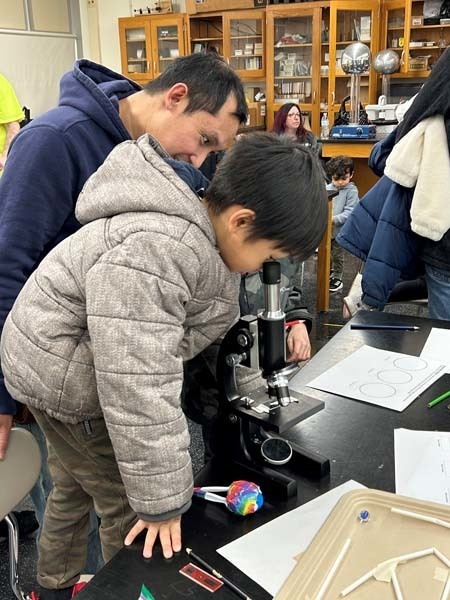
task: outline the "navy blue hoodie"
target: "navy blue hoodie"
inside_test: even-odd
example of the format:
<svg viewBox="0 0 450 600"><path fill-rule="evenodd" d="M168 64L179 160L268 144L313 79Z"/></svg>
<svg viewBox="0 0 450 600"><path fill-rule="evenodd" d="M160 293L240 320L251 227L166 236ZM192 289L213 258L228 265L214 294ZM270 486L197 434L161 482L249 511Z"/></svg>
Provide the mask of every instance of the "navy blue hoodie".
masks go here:
<svg viewBox="0 0 450 600"><path fill-rule="evenodd" d="M74 216L74 209L77 198L86 180L103 162L113 148L131 137L119 117L119 100L140 90L141 86L102 66L83 59L76 62L72 71L61 78L59 106L30 122L14 139L0 184L0 334L8 313L28 277L50 250L80 227ZM167 159L181 177L195 190L208 184L194 167ZM7 392L1 375L0 380L0 414L16 414L16 404Z"/></svg>

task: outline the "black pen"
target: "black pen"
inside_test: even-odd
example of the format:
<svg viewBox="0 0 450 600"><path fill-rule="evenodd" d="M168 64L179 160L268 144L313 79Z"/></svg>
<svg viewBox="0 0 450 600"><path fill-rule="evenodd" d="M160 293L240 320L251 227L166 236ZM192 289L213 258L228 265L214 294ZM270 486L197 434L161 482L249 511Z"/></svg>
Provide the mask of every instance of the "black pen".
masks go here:
<svg viewBox="0 0 450 600"><path fill-rule="evenodd" d="M244 600L251 600L251 598L228 579L226 578L218 572L211 566L201 558L194 553L190 548L186 548L186 552L192 560L196 562L204 568L210 573L223 582L223 584L231 590L237 595Z"/></svg>
<svg viewBox="0 0 450 600"><path fill-rule="evenodd" d="M371 324L351 324L349 328L356 330L409 330L413 331L421 329L420 327L412 325L393 325Z"/></svg>

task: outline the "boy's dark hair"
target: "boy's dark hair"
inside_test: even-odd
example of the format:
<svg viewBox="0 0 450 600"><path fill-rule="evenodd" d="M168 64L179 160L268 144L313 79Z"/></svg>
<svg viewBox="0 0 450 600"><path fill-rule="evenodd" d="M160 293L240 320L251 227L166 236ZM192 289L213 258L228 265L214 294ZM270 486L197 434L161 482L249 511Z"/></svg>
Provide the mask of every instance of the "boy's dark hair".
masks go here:
<svg viewBox="0 0 450 600"><path fill-rule="evenodd" d="M217 215L233 204L239 204L254 211L255 217L248 240L264 239L274 241L277 247L291 256L303 260L310 256L319 243L325 231L328 211L326 189L323 173L315 155L296 141L283 136L267 133L244 134L227 152L218 167L213 180L206 193L208 205Z"/></svg>
<svg viewBox="0 0 450 600"><path fill-rule="evenodd" d="M339 179L345 179L348 175L352 175L354 171L354 163L351 157L343 155L339 155L331 159L326 163L325 168L326 173L330 179L334 177L334 178Z"/></svg>
<svg viewBox="0 0 450 600"><path fill-rule="evenodd" d="M218 55L211 53L196 53L178 58L172 62L164 72L154 80L146 84L144 88L149 94L159 93L167 90L177 83L185 83L188 88L188 104L184 112L191 113L204 110L213 115L217 114L232 92L237 100L236 116L241 124L247 120L248 109L244 91L241 80L232 68Z"/></svg>

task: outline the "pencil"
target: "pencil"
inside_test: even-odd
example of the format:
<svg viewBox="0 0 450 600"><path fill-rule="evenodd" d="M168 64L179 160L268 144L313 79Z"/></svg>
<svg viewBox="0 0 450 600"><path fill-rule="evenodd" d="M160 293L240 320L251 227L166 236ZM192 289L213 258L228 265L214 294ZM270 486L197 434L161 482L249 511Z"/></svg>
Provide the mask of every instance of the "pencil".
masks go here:
<svg viewBox="0 0 450 600"><path fill-rule="evenodd" d="M252 600L245 592L240 589L228 579L221 574L205 561L193 552L191 548L186 548L186 552L190 557L190 558L196 562L217 578L221 580L226 587L227 587L243 600Z"/></svg>
<svg viewBox="0 0 450 600"><path fill-rule="evenodd" d="M450 397L450 390L449 390L428 403L427 406L430 408L434 406L449 397Z"/></svg>
<svg viewBox="0 0 450 600"><path fill-rule="evenodd" d="M371 324L350 324L350 328L354 330L415 330L419 330L420 327L412 325L393 325Z"/></svg>

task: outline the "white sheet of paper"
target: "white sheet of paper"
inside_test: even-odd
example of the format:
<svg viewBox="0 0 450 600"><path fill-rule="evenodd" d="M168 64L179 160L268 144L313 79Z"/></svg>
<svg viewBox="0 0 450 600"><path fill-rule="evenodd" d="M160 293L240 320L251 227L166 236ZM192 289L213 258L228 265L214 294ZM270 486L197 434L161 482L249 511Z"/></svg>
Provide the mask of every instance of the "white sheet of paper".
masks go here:
<svg viewBox="0 0 450 600"><path fill-rule="evenodd" d="M287 513L277 518L217 550L219 554L223 556L272 595L276 594L296 564L294 557L306 550L312 540L341 496L347 492L366 487L356 482L351 480L342 485Z"/></svg>
<svg viewBox="0 0 450 600"><path fill-rule="evenodd" d="M445 365L437 361L375 348L364 345L339 363L322 374L307 384L308 386L339 395L384 407L401 412L423 391L427 388L445 372Z"/></svg>
<svg viewBox="0 0 450 600"><path fill-rule="evenodd" d="M395 480L397 493L419 499L450 505L450 432L422 431L416 431L404 429L396 429L394 433L395 455Z"/></svg>
<svg viewBox="0 0 450 600"><path fill-rule="evenodd" d="M432 328L420 355L422 358L444 362L446 362L446 372L450 374L450 355L449 351L450 345L450 329Z"/></svg>

